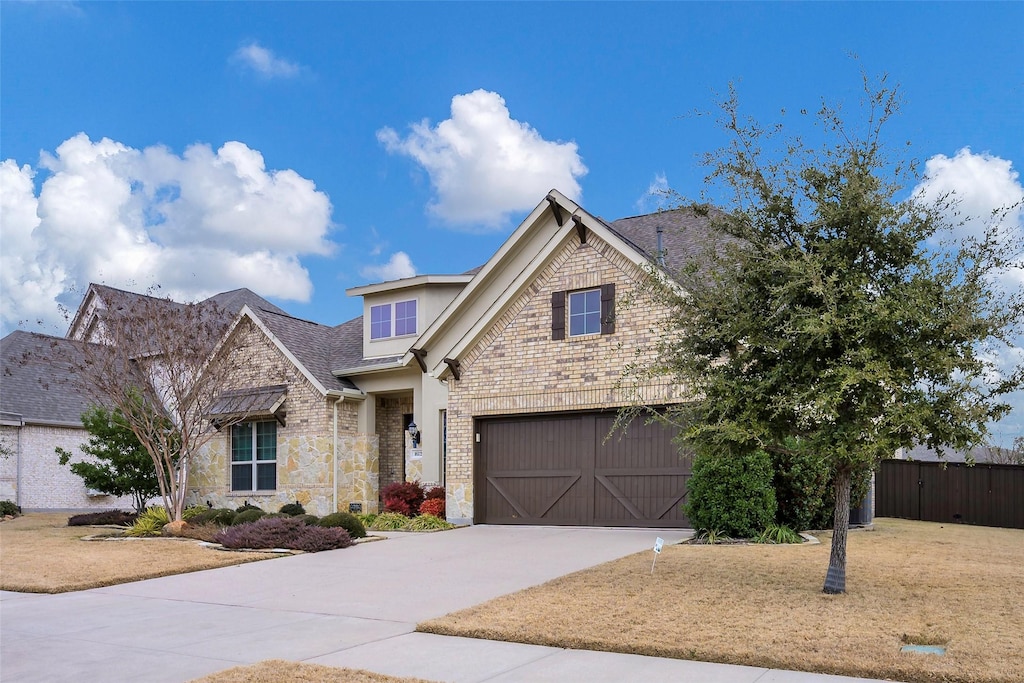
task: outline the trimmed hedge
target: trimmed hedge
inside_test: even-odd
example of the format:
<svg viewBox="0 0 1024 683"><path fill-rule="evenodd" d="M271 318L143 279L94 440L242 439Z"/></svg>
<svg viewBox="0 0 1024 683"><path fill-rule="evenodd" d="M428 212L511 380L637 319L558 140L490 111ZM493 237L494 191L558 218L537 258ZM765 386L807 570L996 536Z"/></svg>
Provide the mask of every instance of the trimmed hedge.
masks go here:
<svg viewBox="0 0 1024 683"><path fill-rule="evenodd" d="M327 528L333 528L337 527L344 528L350 535L354 539L362 538L366 537L366 530L363 524L354 514L342 511L326 515L319 520L318 525Z"/></svg>
<svg viewBox="0 0 1024 683"><path fill-rule="evenodd" d="M699 451L694 458L692 475L688 484L688 494L685 510L692 526L699 531L713 531L740 538L753 538L774 521L777 505L772 480L772 467L768 454L760 450L747 451L737 448L733 450Z"/></svg>

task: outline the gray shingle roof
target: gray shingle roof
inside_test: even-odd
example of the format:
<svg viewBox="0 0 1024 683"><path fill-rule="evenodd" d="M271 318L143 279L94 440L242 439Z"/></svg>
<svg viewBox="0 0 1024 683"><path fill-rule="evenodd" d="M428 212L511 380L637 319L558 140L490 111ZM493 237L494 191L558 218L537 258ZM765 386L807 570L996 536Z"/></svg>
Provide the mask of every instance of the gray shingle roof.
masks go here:
<svg viewBox="0 0 1024 683"><path fill-rule="evenodd" d="M332 327L266 310L257 311L258 317L304 367L328 390L357 389L356 385L346 378L337 378L331 372L332 363L331 352L338 344L335 339L337 329L346 325ZM362 329L360 324L357 350L361 353ZM342 345L350 345L353 340L345 339Z"/></svg>
<svg viewBox="0 0 1024 683"><path fill-rule="evenodd" d="M655 260L657 253L657 226L663 227L662 244L666 268L675 274L694 258L699 258L713 237L723 238L712 230L708 218L698 215L688 208L683 208L619 219L606 224L613 231L649 260Z"/></svg>
<svg viewBox="0 0 1024 683"><path fill-rule="evenodd" d="M45 423L80 424L80 417L92 402L69 381L70 369L66 358L75 353L81 343L61 338L18 330L0 340L0 412L18 415L27 423Z"/></svg>

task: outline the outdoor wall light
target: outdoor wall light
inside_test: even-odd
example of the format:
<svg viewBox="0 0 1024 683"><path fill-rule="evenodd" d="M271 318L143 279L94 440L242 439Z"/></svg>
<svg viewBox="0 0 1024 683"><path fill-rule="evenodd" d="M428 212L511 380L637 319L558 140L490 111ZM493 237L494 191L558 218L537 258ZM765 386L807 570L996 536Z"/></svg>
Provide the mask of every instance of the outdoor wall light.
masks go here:
<svg viewBox="0 0 1024 683"><path fill-rule="evenodd" d="M409 423L407 430L411 438L412 442L412 448L419 448L420 431L414 421Z"/></svg>

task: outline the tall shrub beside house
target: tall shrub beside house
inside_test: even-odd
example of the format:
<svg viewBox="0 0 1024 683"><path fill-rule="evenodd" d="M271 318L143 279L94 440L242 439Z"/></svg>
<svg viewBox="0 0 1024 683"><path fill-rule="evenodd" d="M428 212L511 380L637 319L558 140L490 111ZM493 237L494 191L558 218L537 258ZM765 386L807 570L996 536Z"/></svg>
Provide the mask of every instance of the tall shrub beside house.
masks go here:
<svg viewBox="0 0 1024 683"><path fill-rule="evenodd" d="M772 484L772 467L768 454L760 450L738 451L698 450L693 463L692 475L688 483L688 492L685 510L692 526L699 531L710 531L738 538L752 538L774 521L776 510L775 493Z"/></svg>

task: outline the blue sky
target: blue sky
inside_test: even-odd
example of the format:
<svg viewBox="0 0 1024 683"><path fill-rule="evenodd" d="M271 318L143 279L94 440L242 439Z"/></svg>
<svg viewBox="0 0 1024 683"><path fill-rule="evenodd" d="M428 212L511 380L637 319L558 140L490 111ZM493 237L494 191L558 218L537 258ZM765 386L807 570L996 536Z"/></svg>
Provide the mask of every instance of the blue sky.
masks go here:
<svg viewBox="0 0 1024 683"><path fill-rule="evenodd" d="M610 219L647 212L659 204L651 188L668 187L692 196L701 190L704 173L697 156L724 141L710 116L696 116L735 80L746 112L765 119L818 106L822 97L856 108L861 71L888 74L904 88L906 107L889 131L894 140L910 139L914 157L931 161L937 186L961 190L970 209L982 211L1021 194L1024 108L1024 3L276 3L114 3L2 2L0 11L0 146L4 216L2 238L2 332L22 326L63 332L57 303L73 307L90 280L139 289L158 284L169 294L189 298L246 285L299 316L332 325L359 314L360 301L345 296L344 289L390 276L463 271L483 263L552 185L579 199L587 210Z"/></svg>

